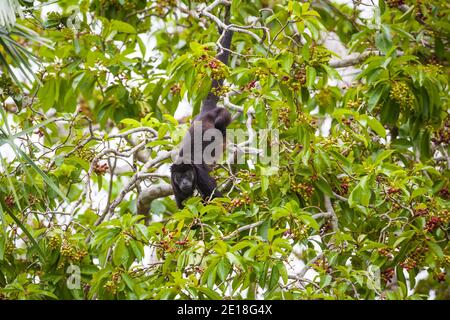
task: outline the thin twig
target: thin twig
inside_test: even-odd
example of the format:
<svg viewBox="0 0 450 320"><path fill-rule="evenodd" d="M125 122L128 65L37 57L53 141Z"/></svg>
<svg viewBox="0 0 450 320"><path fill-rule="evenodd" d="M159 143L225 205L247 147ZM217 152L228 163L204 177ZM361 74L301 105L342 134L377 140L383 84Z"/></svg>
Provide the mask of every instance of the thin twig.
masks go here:
<svg viewBox="0 0 450 320"><path fill-rule="evenodd" d="M228 235L222 237L222 240L228 240L234 237L240 233L240 232L252 229L261 225L265 222L263 221L259 221L248 225L246 225L237 229Z"/></svg>

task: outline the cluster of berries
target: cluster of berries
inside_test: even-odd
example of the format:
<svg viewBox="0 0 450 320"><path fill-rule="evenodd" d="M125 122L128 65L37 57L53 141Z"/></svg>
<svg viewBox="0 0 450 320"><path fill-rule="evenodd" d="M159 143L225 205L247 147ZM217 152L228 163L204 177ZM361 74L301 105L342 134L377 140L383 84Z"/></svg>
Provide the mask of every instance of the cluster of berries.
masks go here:
<svg viewBox="0 0 450 320"><path fill-rule="evenodd" d="M87 255L87 251L77 247L69 242L68 240L64 239L62 242L60 251L61 255L68 258L73 261L78 263Z"/></svg>
<svg viewBox="0 0 450 320"><path fill-rule="evenodd" d="M76 153L77 157L78 157L88 162L90 162L94 159L95 155L95 154L92 150L85 148L78 148L75 153Z"/></svg>
<svg viewBox="0 0 450 320"><path fill-rule="evenodd" d="M321 46L315 46L311 48L310 55L310 60L308 61L310 65L314 67L318 67L321 65L327 65L331 59L331 55L330 51L325 48Z"/></svg>
<svg viewBox="0 0 450 320"><path fill-rule="evenodd" d="M442 128L441 128L435 132L434 137L431 138L432 142L436 144L437 145L448 145L450 142L450 117L447 117L447 118Z"/></svg>
<svg viewBox="0 0 450 320"><path fill-rule="evenodd" d="M107 163L105 162L101 164L98 162L97 161L94 165L93 169L96 174L99 175L104 175L109 169L109 167Z"/></svg>
<svg viewBox="0 0 450 320"><path fill-rule="evenodd" d="M391 281L395 274L395 272L394 268L390 267L390 268L385 269L381 274L383 280L387 283Z"/></svg>
<svg viewBox="0 0 450 320"><path fill-rule="evenodd" d="M242 197L238 198L232 199L229 205L229 208L232 209L238 208L243 206L251 204L252 201L249 195L249 194L244 192L241 196Z"/></svg>
<svg viewBox="0 0 450 320"><path fill-rule="evenodd" d="M229 73L228 68L225 64L216 58L208 55L207 54L203 54L196 60L195 65L198 66L203 67L211 77L212 79L216 80L223 79L227 77Z"/></svg>
<svg viewBox="0 0 450 320"><path fill-rule="evenodd" d="M404 110L410 110L414 103L414 96L409 87L405 82L401 81L394 81L391 86L390 93L390 98L394 101Z"/></svg>
<svg viewBox="0 0 450 320"><path fill-rule="evenodd" d="M357 109L363 104L363 100L362 98L358 98L354 100L349 100L347 103L347 107L351 109Z"/></svg>
<svg viewBox="0 0 450 320"><path fill-rule="evenodd" d="M310 198L312 195L314 191L314 187L312 185L304 183L299 183L291 186L292 191L300 195L305 198Z"/></svg>
<svg viewBox="0 0 450 320"><path fill-rule="evenodd" d="M419 247L415 249L413 253L402 262L399 265L403 268L407 270L410 270L415 268L421 264L425 258L425 256L428 251L428 247Z"/></svg>
<svg viewBox="0 0 450 320"><path fill-rule="evenodd" d="M168 8L169 10L175 7L176 7L176 0L156 0L156 4L155 11L158 16L164 16Z"/></svg>
<svg viewBox="0 0 450 320"><path fill-rule="evenodd" d="M13 194L8 194L10 195L7 195L4 199L6 205L10 208L12 208L15 204L15 200Z"/></svg>
<svg viewBox="0 0 450 320"><path fill-rule="evenodd" d="M103 286L107 291L114 295L117 294L118 289L121 281L121 274L125 271L121 269L116 269L111 275L111 279L106 282Z"/></svg>
<svg viewBox="0 0 450 320"><path fill-rule="evenodd" d="M429 218L429 219L426 223L424 230L428 232L431 232L438 228L442 223L442 219L440 217L436 216L433 216Z"/></svg>
<svg viewBox="0 0 450 320"><path fill-rule="evenodd" d="M398 8L400 6L405 4L405 0L387 0L386 3L390 8Z"/></svg>

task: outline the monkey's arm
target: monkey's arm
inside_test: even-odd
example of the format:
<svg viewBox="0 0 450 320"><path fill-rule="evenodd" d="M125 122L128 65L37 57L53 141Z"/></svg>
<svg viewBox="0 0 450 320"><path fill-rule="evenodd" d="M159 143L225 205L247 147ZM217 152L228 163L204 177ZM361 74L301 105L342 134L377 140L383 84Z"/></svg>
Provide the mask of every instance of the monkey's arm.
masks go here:
<svg viewBox="0 0 450 320"><path fill-rule="evenodd" d="M181 209L183 208L183 204L182 204L184 200L185 200L189 197L187 197L177 192L174 193L175 197L175 198L177 205L178 208Z"/></svg>
<svg viewBox="0 0 450 320"><path fill-rule="evenodd" d="M221 107L217 107L213 109L202 115L198 116L196 120L202 122L203 131L213 128L220 130L225 135L226 129L231 122L231 116L230 112L226 109Z"/></svg>
<svg viewBox="0 0 450 320"><path fill-rule="evenodd" d="M226 129L231 122L231 115L227 109L221 108L217 108L218 112L217 111L217 115L215 118L214 124L215 128L225 133Z"/></svg>
<svg viewBox="0 0 450 320"><path fill-rule="evenodd" d="M174 193L176 202L179 209L182 209L184 207L183 202L185 200L191 197L193 195L187 195L183 194L179 191L175 191L175 189L174 188Z"/></svg>
<svg viewBox="0 0 450 320"><path fill-rule="evenodd" d="M206 199L212 196L212 198L218 197L222 197L222 195L217 189L217 185L215 179L210 176L206 167L202 165L203 166L196 166L197 179L196 184L197 182L197 188L201 194L204 199Z"/></svg>

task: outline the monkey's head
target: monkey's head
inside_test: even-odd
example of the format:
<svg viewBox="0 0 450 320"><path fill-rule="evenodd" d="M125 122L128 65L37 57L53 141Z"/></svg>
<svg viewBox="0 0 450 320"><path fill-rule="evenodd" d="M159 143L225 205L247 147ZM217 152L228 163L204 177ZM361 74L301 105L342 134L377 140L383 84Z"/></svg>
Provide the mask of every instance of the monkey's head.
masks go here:
<svg viewBox="0 0 450 320"><path fill-rule="evenodd" d="M195 169L193 165L189 164L173 164L171 167L171 176L172 184L176 186L182 193L186 195L190 195L194 193L196 176Z"/></svg>

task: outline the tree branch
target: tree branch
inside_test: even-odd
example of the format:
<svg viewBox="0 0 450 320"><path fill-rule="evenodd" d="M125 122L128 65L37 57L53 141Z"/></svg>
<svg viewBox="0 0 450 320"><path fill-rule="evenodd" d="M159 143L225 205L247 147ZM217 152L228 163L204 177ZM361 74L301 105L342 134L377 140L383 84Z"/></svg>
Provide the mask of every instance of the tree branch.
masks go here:
<svg viewBox="0 0 450 320"><path fill-rule="evenodd" d="M402 13L406 13L411 8L408 5L404 4L400 5L399 4L398 8ZM428 25L425 21L420 18L419 16L415 15L415 20L421 24L431 29L433 29L432 27Z"/></svg>
<svg viewBox="0 0 450 320"><path fill-rule="evenodd" d="M133 176L125 187L121 190L119 194L111 204L108 209L103 211L102 215L99 217L95 223L95 226L97 226L105 219L107 215L113 213L116 207L119 205L129 191L130 192L134 187L136 183L142 179L141 173L146 173L147 170L158 163L170 157L171 153L169 152L162 152L154 159L150 159L145 163L140 172L138 172Z"/></svg>
<svg viewBox="0 0 450 320"><path fill-rule="evenodd" d="M331 200L329 196L324 196L324 201L327 211L330 215L331 219L331 226L333 231L336 231L338 228L338 219L331 202Z"/></svg>
<svg viewBox="0 0 450 320"><path fill-rule="evenodd" d="M263 224L265 222L263 221L259 221L248 225L246 225L237 229L228 235L223 237L222 236L222 240L228 240L234 237L239 234L239 233L259 226Z"/></svg>
<svg viewBox="0 0 450 320"><path fill-rule="evenodd" d="M353 58L346 59L333 61L330 62L329 66L333 68L343 68L352 66L357 65L361 63L367 59L369 57L377 53L377 51L367 51Z"/></svg>
<svg viewBox="0 0 450 320"><path fill-rule="evenodd" d="M307 262L303 268L296 276L298 278L304 278L305 275L310 268L312 264L314 264L317 260L321 259L324 255L324 253L322 252L317 255L317 256L313 258L308 262Z"/></svg>
<svg viewBox="0 0 450 320"><path fill-rule="evenodd" d="M156 199L172 195L173 191L171 184L161 184L159 185L155 185L142 191L139 195L137 199L137 214L145 216L146 225L150 222L151 217L150 212L151 203Z"/></svg>

